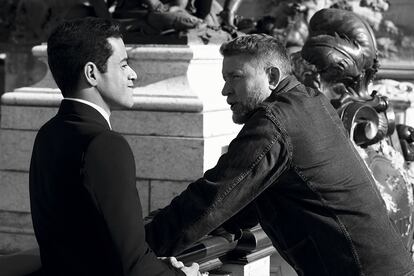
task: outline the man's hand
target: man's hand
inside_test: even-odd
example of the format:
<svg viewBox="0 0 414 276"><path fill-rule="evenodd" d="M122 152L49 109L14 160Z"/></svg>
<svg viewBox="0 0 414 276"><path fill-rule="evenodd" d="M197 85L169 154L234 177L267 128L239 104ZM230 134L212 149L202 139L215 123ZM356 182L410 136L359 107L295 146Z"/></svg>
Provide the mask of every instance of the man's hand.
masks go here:
<svg viewBox="0 0 414 276"><path fill-rule="evenodd" d="M158 257L158 259L159 259L167 263L168 263L174 267L180 269L184 267L185 267L183 263L180 261L179 261L174 257Z"/></svg>
<svg viewBox="0 0 414 276"><path fill-rule="evenodd" d="M199 266L197 263L193 263L191 266L187 267L180 261L179 261L174 257L160 257L158 258L166 262L169 262L174 268L181 269L186 275L191 276L200 276L209 275L207 274L201 274L199 271Z"/></svg>
<svg viewBox="0 0 414 276"><path fill-rule="evenodd" d="M185 267L185 266L180 269L187 275L190 276L201 276L201 273L199 271L199 265L196 263L191 263L193 264L189 267Z"/></svg>

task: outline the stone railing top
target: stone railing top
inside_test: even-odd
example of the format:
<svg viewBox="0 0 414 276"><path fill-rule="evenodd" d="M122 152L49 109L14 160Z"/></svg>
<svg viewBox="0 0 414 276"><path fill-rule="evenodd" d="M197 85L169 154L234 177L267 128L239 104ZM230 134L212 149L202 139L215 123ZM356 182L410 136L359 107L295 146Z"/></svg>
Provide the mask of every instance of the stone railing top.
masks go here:
<svg viewBox="0 0 414 276"><path fill-rule="evenodd" d="M127 44L126 47L128 55L131 58L143 59L168 60L201 60L205 59L212 60L222 60L222 57L219 51L220 45L150 45L137 45ZM32 51L33 55L39 58L47 58L47 43L42 44L33 47Z"/></svg>
<svg viewBox="0 0 414 276"><path fill-rule="evenodd" d="M414 66L413 62L407 61L400 61L384 60L380 60L380 67L375 77L377 79L392 79L400 81L409 81L413 82L414 80Z"/></svg>
<svg viewBox="0 0 414 276"><path fill-rule="evenodd" d="M206 236L178 256L177 259L188 265L194 262L200 263L200 271L206 271L218 268L225 263L230 263L245 264L271 255L276 251L271 242L260 226L257 226L250 229L243 230L243 233L241 237L238 241L233 241L228 233L222 236L218 235L210 235Z"/></svg>

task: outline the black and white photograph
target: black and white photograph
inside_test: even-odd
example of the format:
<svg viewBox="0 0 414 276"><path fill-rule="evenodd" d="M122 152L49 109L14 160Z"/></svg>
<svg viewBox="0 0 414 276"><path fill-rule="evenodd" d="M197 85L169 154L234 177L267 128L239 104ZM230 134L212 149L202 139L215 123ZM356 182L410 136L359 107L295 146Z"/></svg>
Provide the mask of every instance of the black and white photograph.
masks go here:
<svg viewBox="0 0 414 276"><path fill-rule="evenodd" d="M0 0L0 276L390 276L414 276L414 0Z"/></svg>

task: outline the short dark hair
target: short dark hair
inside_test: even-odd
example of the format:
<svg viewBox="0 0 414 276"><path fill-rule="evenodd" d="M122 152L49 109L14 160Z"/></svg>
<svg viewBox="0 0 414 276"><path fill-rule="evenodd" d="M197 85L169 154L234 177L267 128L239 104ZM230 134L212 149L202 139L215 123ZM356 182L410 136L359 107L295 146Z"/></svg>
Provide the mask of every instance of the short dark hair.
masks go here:
<svg viewBox="0 0 414 276"><path fill-rule="evenodd" d="M249 55L266 65L270 65L277 66L281 72L282 75L288 75L292 73L291 61L286 49L277 39L269 35L263 34L250 34L248 35L243 35L221 45L220 52L224 57L238 55Z"/></svg>
<svg viewBox="0 0 414 276"><path fill-rule="evenodd" d="M111 37L122 38L119 23L106 19L89 17L87 18L77 19L64 22L57 26L48 38L47 44L48 64L54 78L63 95L66 96L77 88L81 72L87 62L93 62L97 67L100 72L106 72L107 68L107 61L114 51L107 39Z"/></svg>

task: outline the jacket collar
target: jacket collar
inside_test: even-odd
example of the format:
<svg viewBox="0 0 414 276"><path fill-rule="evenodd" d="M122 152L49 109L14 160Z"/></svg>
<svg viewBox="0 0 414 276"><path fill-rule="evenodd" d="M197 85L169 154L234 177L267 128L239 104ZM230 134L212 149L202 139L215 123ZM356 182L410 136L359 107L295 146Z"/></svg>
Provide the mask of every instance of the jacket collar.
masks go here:
<svg viewBox="0 0 414 276"><path fill-rule="evenodd" d="M278 94L286 92L301 84L296 78L295 76L291 75L286 77L281 81L280 81L278 85L273 92L272 91L271 97Z"/></svg>
<svg viewBox="0 0 414 276"><path fill-rule="evenodd" d="M90 106L86 104L76 101L67 100L63 99L59 108L58 112L58 116L67 117L73 117L79 120L92 122L102 126L106 129L111 129L107 121L97 110Z"/></svg>

